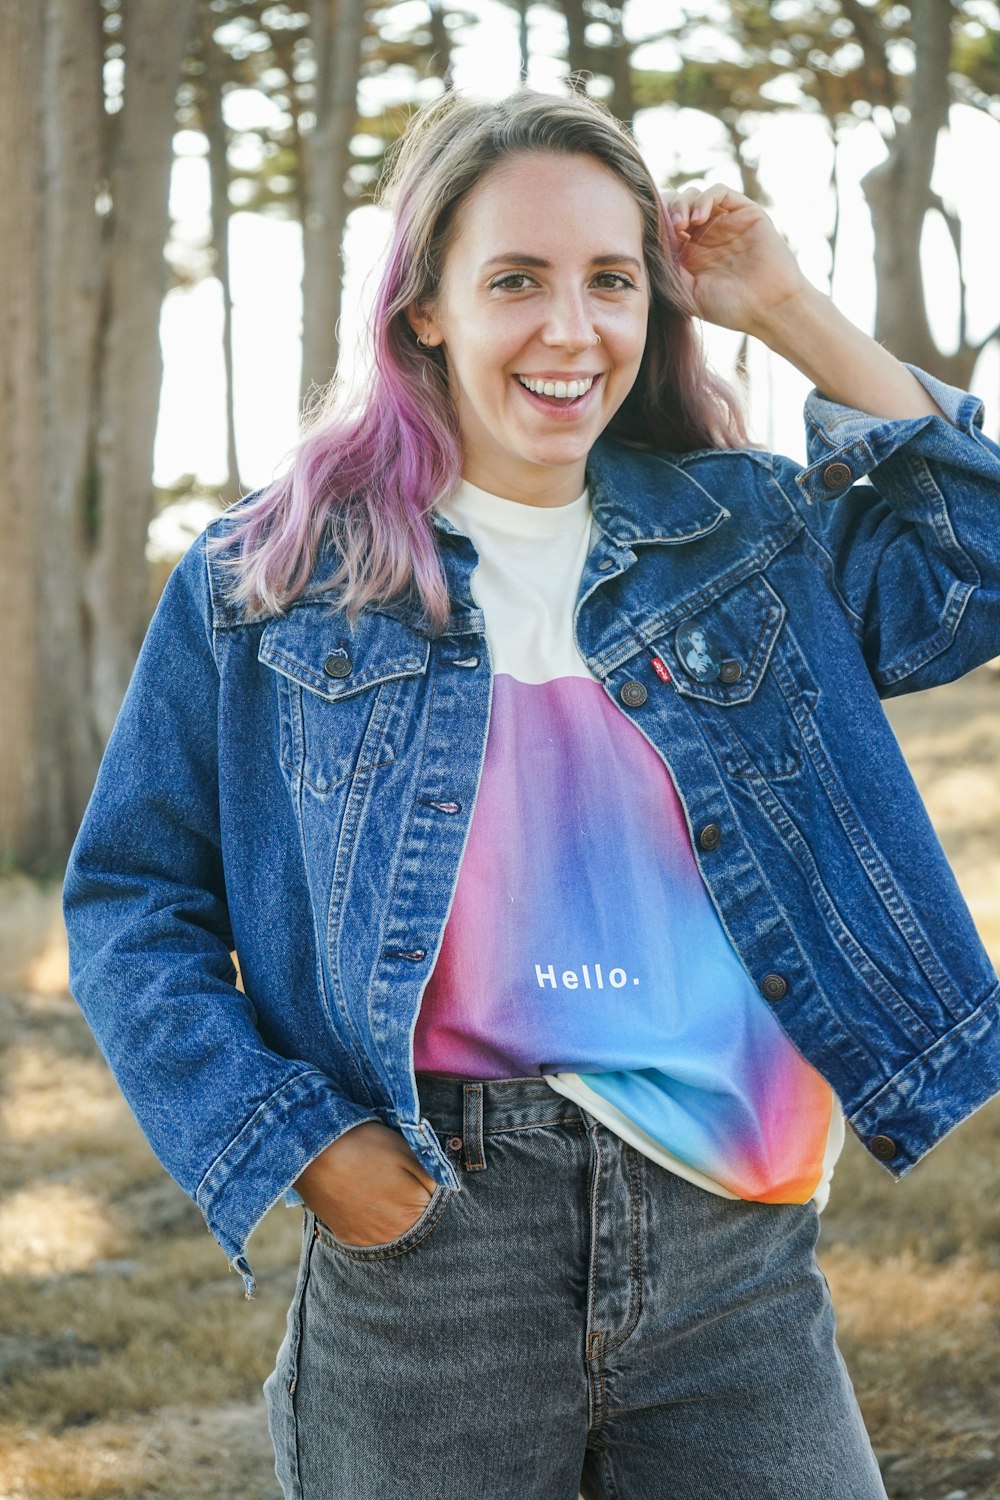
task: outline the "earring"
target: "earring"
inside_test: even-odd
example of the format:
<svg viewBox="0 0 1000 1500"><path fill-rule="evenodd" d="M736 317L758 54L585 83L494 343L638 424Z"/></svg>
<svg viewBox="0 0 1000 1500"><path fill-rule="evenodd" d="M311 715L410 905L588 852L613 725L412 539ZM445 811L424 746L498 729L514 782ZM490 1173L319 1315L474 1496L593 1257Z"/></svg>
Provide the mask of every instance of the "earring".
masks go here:
<svg viewBox="0 0 1000 1500"><path fill-rule="evenodd" d="M421 335L417 334L416 337L416 341L419 347L426 350L433 348L434 346Z"/></svg>

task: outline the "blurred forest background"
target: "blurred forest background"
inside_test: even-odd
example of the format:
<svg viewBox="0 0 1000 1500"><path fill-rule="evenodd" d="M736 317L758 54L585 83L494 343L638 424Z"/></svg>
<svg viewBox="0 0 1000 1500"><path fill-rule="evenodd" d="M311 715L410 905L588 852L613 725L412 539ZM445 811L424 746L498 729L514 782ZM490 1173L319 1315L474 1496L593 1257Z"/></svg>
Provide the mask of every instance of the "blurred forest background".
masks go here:
<svg viewBox="0 0 1000 1500"><path fill-rule="evenodd" d="M645 140L691 135L700 121L715 122L734 185L768 203L758 170L765 137L790 157L796 136L818 125L832 149L816 158L828 285L842 256L841 163L858 131L878 140L877 157L860 182L868 211L874 272L873 333L898 356L966 388L989 369L995 386L1000 284L993 270L983 312L971 311L973 252L1000 235L1000 16L993 0L866 0L727 4L640 0L616 7L601 0L403 1L373 5L354 0L83 0L2 1L0 15L0 192L5 224L0 279L0 589L9 611L0 679L5 725L0 744L0 860L25 872L53 873L67 853L148 620L152 597L146 559L151 519L191 481L156 494L152 468L163 373L158 333L167 292L213 277L221 290L228 470L213 491L227 501L242 490L235 421L231 233L234 215L280 217L301 230L301 393L328 380L337 361L344 230L377 190L384 153L418 104L458 82L477 35L490 27L494 92L505 93L522 77L546 87L578 87L599 96ZM193 144L206 160L211 209L200 244L179 237L170 215L172 167ZM948 140L971 115L990 127L958 164L946 156ZM993 209L969 237L959 187L974 182L970 201ZM945 337L933 327L933 305L944 297L951 312ZM734 367L751 364L749 350L736 349Z"/></svg>
<svg viewBox="0 0 1000 1500"><path fill-rule="evenodd" d="M266 399L290 410L329 378L357 325L361 275L379 252L369 226L385 153L419 105L449 87L502 95L517 85L592 92L632 125L663 186L699 176L728 181L767 205L814 277L897 355L982 396L996 437L1000 388L1000 7L991 0L779 0L775 4L605 0L308 0L0 0L0 595L7 606L0 698L0 1500L116 1500L127 1496L275 1500L259 1387L279 1342L297 1254L297 1215L272 1213L254 1241L260 1293L248 1307L195 1210L149 1154L69 997L57 895L61 871L167 566L212 510L263 481L241 415L240 254L250 228L279 225L295 252L259 267L260 300L274 302L301 352L269 393L277 358L254 351ZM1000 1112L992 1106L950 1139L898 1189L850 1142L824 1219L823 1264L840 1307L842 1339L893 1500L1000 1500ZM890 705L890 715L995 962L1000 956L1000 678L987 667L960 683ZM787 397L760 349L737 338L718 344L720 369L749 381L758 430L770 440ZM218 470L194 460L192 406L172 408L170 390L198 388L203 363L218 369ZM176 348L170 317L210 288L220 317ZM192 220L181 188L198 162L200 205Z"/></svg>

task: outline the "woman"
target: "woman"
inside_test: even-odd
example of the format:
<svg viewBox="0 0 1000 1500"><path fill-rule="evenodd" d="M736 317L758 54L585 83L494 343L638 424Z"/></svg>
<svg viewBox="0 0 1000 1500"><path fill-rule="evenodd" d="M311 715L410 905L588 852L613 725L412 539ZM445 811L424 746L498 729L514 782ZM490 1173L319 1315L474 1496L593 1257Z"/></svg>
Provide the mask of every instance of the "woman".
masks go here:
<svg viewBox="0 0 1000 1500"><path fill-rule="evenodd" d="M420 117L396 162L393 238L374 315L374 373L358 405L320 413L286 478L217 521L174 572L151 627L71 860L65 888L73 986L150 1140L253 1289L245 1241L281 1194L306 1205L298 1286L266 1398L284 1495L307 1497L682 1497L864 1500L885 1494L833 1336L833 1312L812 1252L846 1116L873 1155L900 1176L1000 1084L993 973L882 713L878 697L953 679L1000 650L1000 451L981 435L979 402L893 360L813 289L759 207L719 186L662 203L631 140L596 104L522 93L498 104L449 99ZM807 468L748 446L735 396L705 370L694 317L753 333L812 378Z"/></svg>

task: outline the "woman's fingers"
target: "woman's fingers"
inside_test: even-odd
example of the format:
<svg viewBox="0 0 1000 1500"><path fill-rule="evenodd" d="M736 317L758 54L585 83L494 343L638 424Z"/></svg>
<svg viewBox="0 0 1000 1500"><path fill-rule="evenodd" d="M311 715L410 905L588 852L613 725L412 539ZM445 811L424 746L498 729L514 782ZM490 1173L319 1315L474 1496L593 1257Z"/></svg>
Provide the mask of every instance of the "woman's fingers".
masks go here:
<svg viewBox="0 0 1000 1500"><path fill-rule="evenodd" d="M668 190L663 195L666 209L676 233L680 236L687 236L689 229L707 223L714 214L749 204L751 200L722 184L714 184L707 187L691 186L676 192Z"/></svg>

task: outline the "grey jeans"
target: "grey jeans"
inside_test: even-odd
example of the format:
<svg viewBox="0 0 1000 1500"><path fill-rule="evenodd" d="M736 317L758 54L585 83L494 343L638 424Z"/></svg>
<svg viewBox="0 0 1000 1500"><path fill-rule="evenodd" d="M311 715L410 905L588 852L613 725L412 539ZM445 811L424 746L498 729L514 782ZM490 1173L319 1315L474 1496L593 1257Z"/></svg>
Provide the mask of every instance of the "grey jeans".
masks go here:
<svg viewBox="0 0 1000 1500"><path fill-rule="evenodd" d="M461 1191L438 1188L417 1223L396 1241L368 1248L347 1247L307 1212L297 1285L286 1334L265 1389L278 1477L286 1500L574 1500L820 1500L884 1500L885 1492L835 1337L830 1294L813 1256L819 1225L814 1207L759 1205L722 1199L662 1169L537 1078L483 1083L424 1077L419 1081L422 1107L460 1173Z"/></svg>

